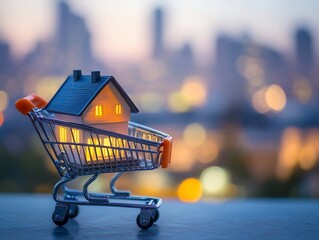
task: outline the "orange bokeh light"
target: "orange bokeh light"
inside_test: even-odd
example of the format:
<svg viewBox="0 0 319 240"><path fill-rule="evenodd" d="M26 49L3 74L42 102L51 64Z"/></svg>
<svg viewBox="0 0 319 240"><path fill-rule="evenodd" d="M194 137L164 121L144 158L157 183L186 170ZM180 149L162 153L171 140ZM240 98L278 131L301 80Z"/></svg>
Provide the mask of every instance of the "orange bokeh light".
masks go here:
<svg viewBox="0 0 319 240"><path fill-rule="evenodd" d="M4 121L4 116L2 112L0 112L0 127L1 127Z"/></svg>
<svg viewBox="0 0 319 240"><path fill-rule="evenodd" d="M186 179L179 185L178 190L178 196L180 200L184 202L193 203L199 201L202 196L203 192L203 188L201 183L198 179L194 178L189 178L187 179Z"/></svg>

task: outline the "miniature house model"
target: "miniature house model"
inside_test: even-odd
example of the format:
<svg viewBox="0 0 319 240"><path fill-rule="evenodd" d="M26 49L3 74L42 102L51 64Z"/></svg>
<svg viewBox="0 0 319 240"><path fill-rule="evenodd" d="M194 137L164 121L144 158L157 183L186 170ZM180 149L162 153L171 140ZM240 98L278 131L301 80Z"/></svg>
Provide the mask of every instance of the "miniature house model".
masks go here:
<svg viewBox="0 0 319 240"><path fill-rule="evenodd" d="M130 113L137 113L139 110L113 76L100 76L100 72L96 71L92 72L90 76L82 75L81 70L75 70L65 81L46 107L46 110L55 115L55 118L63 121L83 124L97 128L102 129L121 134L128 134L128 123L130 119ZM90 144L98 139L93 139L88 136L83 136L82 130L72 129L72 132L63 126L58 126L55 130L57 138L61 142L76 142L74 143L86 142ZM104 145L118 145L116 142L110 143L110 139L104 139Z"/></svg>

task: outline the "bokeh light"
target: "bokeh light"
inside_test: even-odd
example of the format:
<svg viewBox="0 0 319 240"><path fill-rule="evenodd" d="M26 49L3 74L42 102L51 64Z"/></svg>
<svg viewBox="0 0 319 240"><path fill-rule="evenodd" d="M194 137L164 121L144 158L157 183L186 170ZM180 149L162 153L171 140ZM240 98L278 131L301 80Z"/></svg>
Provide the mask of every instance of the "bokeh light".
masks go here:
<svg viewBox="0 0 319 240"><path fill-rule="evenodd" d="M180 172L184 172L191 171L195 162L195 153L186 145L184 141L178 138L175 140L174 138L174 144L173 148L172 155L173 164L171 164L170 169L173 171Z"/></svg>
<svg viewBox="0 0 319 240"><path fill-rule="evenodd" d="M0 110L0 127L3 125L4 121L4 115Z"/></svg>
<svg viewBox="0 0 319 240"><path fill-rule="evenodd" d="M171 112L180 113L186 112L189 111L191 106L190 105L185 95L180 92L175 92L171 93L168 99L168 107Z"/></svg>
<svg viewBox="0 0 319 240"><path fill-rule="evenodd" d="M6 91L0 90L0 112L4 111L7 108L8 104L8 95Z"/></svg>
<svg viewBox="0 0 319 240"><path fill-rule="evenodd" d="M150 60L143 62L145 63L141 65L141 73L143 77L146 81L155 81L159 79L164 76L166 72L166 68L163 62L153 59L154 60Z"/></svg>
<svg viewBox="0 0 319 240"><path fill-rule="evenodd" d="M298 162L299 149L300 149L302 143L301 134L300 130L296 128L292 127L285 129L282 135L279 152L279 157L276 172L279 179L286 179L290 176L293 169L297 164Z"/></svg>
<svg viewBox="0 0 319 240"><path fill-rule="evenodd" d="M304 103L304 104L309 102L313 94L313 91L310 84L309 80L306 79L301 77L298 77L293 83L293 92L299 101L299 102Z"/></svg>
<svg viewBox="0 0 319 240"><path fill-rule="evenodd" d="M55 26L36 38L28 50L18 53L21 31L15 36L13 30L22 29L29 37L34 30L25 27L21 18L30 23L37 19L20 15L14 10L20 6L20 12L27 13L15 0L1 3L0 12L4 13L0 35L1 68L0 77L0 151L3 164L0 182L0 190L10 189L6 179L12 181L12 189L25 192L33 189L37 192L48 191L58 173L39 142L36 132L24 117L18 117L13 103L19 98L34 92L49 101L75 65L85 76L92 70L101 70L101 75L113 75L140 110L140 114L132 114L130 120L164 131L173 136L172 163L168 169L125 174L117 186L121 189L129 189L141 195L147 194L162 197L176 197L178 186L199 182L205 198L220 196L227 197L245 196L250 197L262 196L269 197L313 196L319 198L319 177L319 124L317 108L319 96L317 42L319 25L310 18L314 11L299 12L304 6L314 10L313 4L301 4L302 8L284 8L285 16L279 16L277 23L290 27L273 34L265 30L276 30L261 17L250 22L257 27L242 34L241 28L245 28L248 19L254 20L257 11L240 12L245 18L234 18L242 21L231 29L221 27L229 17L224 14L211 14L226 12L228 4L214 4L203 7L195 1L168 1L162 4L152 0L148 4L134 3L130 8L123 8L123 4L118 4L115 8L101 7L112 3L88 4L83 1L65 1L51 2L44 12L54 9L42 24ZM22 181L25 166L38 166L28 183ZM102 176L91 189L100 191L109 190L104 180L110 180ZM47 160L48 166L43 170L42 165L30 163L38 159ZM74 42L60 32L68 32L80 40ZM11 175L12 161L18 163L15 169L19 177ZM296 15L305 20L303 26L295 25ZM32 143L21 138L21 134L33 139ZM205 24L195 17L206 17ZM133 22L141 26L137 28L131 27ZM189 176L195 177L190 182L186 181ZM317 189L313 195L310 185ZM258 11L266 16L269 12ZM31 10L36 4L29 4ZM113 21L105 21L107 16ZM195 189L190 188L190 196ZM178 9L178 18L174 12ZM257 19L261 24L258 28Z"/></svg>
<svg viewBox="0 0 319 240"><path fill-rule="evenodd" d="M185 82L182 87L181 92L187 100L191 106L196 107L200 106L204 104L206 99L206 90L203 79L197 76L189 76L185 81Z"/></svg>
<svg viewBox="0 0 319 240"><path fill-rule="evenodd" d="M162 98L158 93L152 92L147 92L149 93L145 93L141 94L139 98L141 107L145 112L154 113L159 112L162 108Z"/></svg>
<svg viewBox="0 0 319 240"><path fill-rule="evenodd" d="M65 79L64 80L64 76L58 77L53 76L49 76L38 80L36 83L36 89L35 93L45 99L51 99L56 92L59 88Z"/></svg>
<svg viewBox="0 0 319 240"><path fill-rule="evenodd" d="M300 149L299 154L298 153L300 167L304 170L308 170L312 168L315 164L316 163L317 155L316 149L312 146L311 145L307 145L305 146L304 146Z"/></svg>
<svg viewBox="0 0 319 240"><path fill-rule="evenodd" d="M220 195L226 192L230 182L230 177L228 172L222 168L213 166L215 167L210 167L205 169L202 173L200 177L200 180L203 186L204 192L209 195Z"/></svg>
<svg viewBox="0 0 319 240"><path fill-rule="evenodd" d="M279 85L273 84L267 88L265 95L265 98L266 102L271 109L275 111L282 111L286 104L286 97L285 93L281 87Z"/></svg>
<svg viewBox="0 0 319 240"><path fill-rule="evenodd" d="M136 175L137 183L136 185L141 189L143 189L143 192L148 195L155 195L159 194L159 192L163 191L170 186L170 179L168 174L164 171L151 171L153 172L147 171L143 171Z"/></svg>
<svg viewBox="0 0 319 240"><path fill-rule="evenodd" d="M265 98L266 88L263 88L253 94L252 101L253 106L256 111L260 113L266 113L270 111L270 108L266 102Z"/></svg>
<svg viewBox="0 0 319 240"><path fill-rule="evenodd" d="M191 123L193 124L189 124L185 129L183 133L183 137L184 141L189 147L196 148L200 146L205 142L206 138L206 131L204 127L201 124L197 123Z"/></svg>
<svg viewBox="0 0 319 240"><path fill-rule="evenodd" d="M256 60L252 58L251 60L250 58L248 62L247 60L247 63L244 69L244 71L243 73L247 80L254 79L259 78L257 79L262 79L264 76L264 72L262 67L258 60Z"/></svg>
<svg viewBox="0 0 319 240"><path fill-rule="evenodd" d="M198 179L194 178L189 178L187 179L186 179L179 185L178 190L178 197L181 201L189 203L193 203L198 201L201 199L203 192L202 184L201 183Z"/></svg>
<svg viewBox="0 0 319 240"><path fill-rule="evenodd" d="M220 148L217 142L212 140L206 140L200 148L198 153L199 161L203 163L210 163L214 161L217 157L219 153L220 149Z"/></svg>

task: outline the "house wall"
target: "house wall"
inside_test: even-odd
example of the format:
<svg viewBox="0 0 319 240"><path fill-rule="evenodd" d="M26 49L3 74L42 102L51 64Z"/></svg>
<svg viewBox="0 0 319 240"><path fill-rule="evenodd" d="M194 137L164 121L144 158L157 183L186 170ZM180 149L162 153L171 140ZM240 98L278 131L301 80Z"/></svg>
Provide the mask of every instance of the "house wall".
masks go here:
<svg viewBox="0 0 319 240"><path fill-rule="evenodd" d="M98 95L86 109L83 114L83 120L84 124L88 124L93 125L97 124L116 123L127 123L130 119L130 108L124 99L117 90L112 83L109 83ZM100 105L102 106L102 116L99 117L95 116L95 106ZM122 107L122 114L115 114L115 106L119 103ZM109 130L113 131L111 127ZM112 126L117 126L115 125L109 125Z"/></svg>
<svg viewBox="0 0 319 240"><path fill-rule="evenodd" d="M130 107L119 93L112 83L109 83L98 95L91 103L83 113L82 116L73 116L61 114L55 114L55 118L64 121L89 125L93 127L110 131L126 135L128 134L128 122L130 119ZM112 153L106 153L104 148L84 147L77 147L71 144L71 145L60 149L60 151L67 152L71 162L77 162L77 164L85 164L86 160L96 160L101 157L101 153L105 157L113 157L120 154L120 150L112 150ZM61 130L59 126L56 126L55 133L58 141L64 142L88 143L88 139L91 139L91 135L87 132L85 133L79 130L79 138L74 140L74 134L69 127L65 129L65 133L66 137L61 139ZM95 117L95 105L102 105L102 116ZM118 104L122 106L122 114L116 114L115 106ZM101 144L105 145L104 139L109 137L104 137L100 135ZM120 147L121 141L112 144ZM110 146L107 142L105 146ZM96 140L95 135L93 140ZM61 147L59 144L57 147Z"/></svg>
<svg viewBox="0 0 319 240"><path fill-rule="evenodd" d="M93 127L94 127L110 131L118 133L127 135L128 133L128 126L127 122L123 122L125 123L115 123L105 124L101 124L93 125Z"/></svg>
<svg viewBox="0 0 319 240"><path fill-rule="evenodd" d="M66 142L74 142L74 136L72 136L76 133L71 133L71 129L67 127L63 127L65 128L64 132L65 136L61 136L61 129L60 131L61 126L56 126L55 129L55 134L58 141L60 141L64 138ZM70 122L82 124L82 117L80 116L74 116L62 114L55 113L55 118L59 120L62 120L66 122ZM79 143L83 141L83 135L81 130L79 130L78 137L77 139L76 139ZM76 130L75 128L74 130Z"/></svg>
<svg viewBox="0 0 319 240"><path fill-rule="evenodd" d="M63 114L55 113L55 118L59 120L62 120L68 122L80 123L81 125L82 121L82 117L80 116L75 116L67 115Z"/></svg>

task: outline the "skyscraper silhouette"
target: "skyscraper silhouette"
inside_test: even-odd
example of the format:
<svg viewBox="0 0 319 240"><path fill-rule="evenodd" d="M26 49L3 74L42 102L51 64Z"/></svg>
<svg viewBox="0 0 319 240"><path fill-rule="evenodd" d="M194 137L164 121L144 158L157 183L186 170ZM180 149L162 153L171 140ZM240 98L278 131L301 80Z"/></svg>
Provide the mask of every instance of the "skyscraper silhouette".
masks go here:
<svg viewBox="0 0 319 240"><path fill-rule="evenodd" d="M305 28L301 28L296 31L295 39L296 57L298 72L303 75L309 75L313 66L314 60L313 51L314 53L312 37L310 31Z"/></svg>
<svg viewBox="0 0 319 240"><path fill-rule="evenodd" d="M245 46L241 42L230 37L224 34L220 34L222 35L217 36L216 43L215 67L215 72L218 88L219 93L222 93L222 97L224 102L229 106L241 104L245 98L245 82L242 76L238 72L236 68L236 62L239 56L243 55L245 50Z"/></svg>
<svg viewBox="0 0 319 240"><path fill-rule="evenodd" d="M153 27L153 57L156 58L160 58L163 53L163 10L159 8L156 8L154 12L153 19L153 23L154 23L152 27Z"/></svg>
<svg viewBox="0 0 319 240"><path fill-rule="evenodd" d="M28 66L32 73L33 74L40 74L63 75L67 74L74 69L81 69L86 72L88 72L94 69L103 69L101 64L93 57L91 49L91 36L89 31L83 18L73 13L66 2L60 1L58 4L57 28L56 33L54 38L47 42L40 42L34 50L27 57L22 65Z"/></svg>
<svg viewBox="0 0 319 240"><path fill-rule="evenodd" d="M3 74L8 74L10 71L12 67L12 62L11 58L8 44L7 44L4 42L0 41L0 57L1 55L0 64L0 73ZM1 87L1 83L0 85Z"/></svg>

